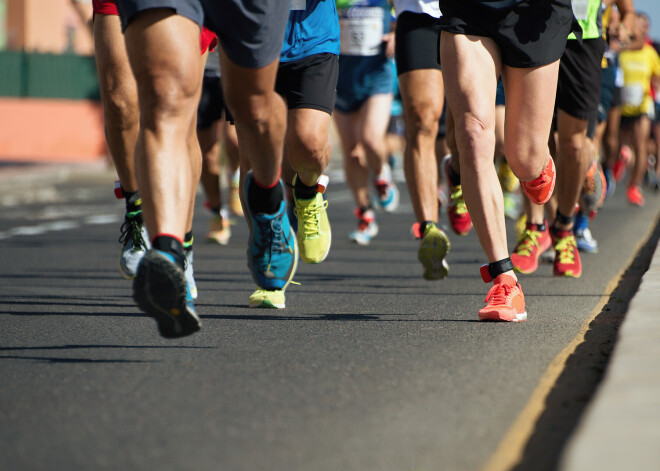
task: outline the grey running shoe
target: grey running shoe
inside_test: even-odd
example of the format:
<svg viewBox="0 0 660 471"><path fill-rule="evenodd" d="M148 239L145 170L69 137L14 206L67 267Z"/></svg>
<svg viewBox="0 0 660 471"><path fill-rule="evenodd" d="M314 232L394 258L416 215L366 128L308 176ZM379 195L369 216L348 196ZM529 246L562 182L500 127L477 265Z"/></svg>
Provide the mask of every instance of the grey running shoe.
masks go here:
<svg viewBox="0 0 660 471"><path fill-rule="evenodd" d="M200 320L196 313L192 297L188 288L183 269L176 263L174 258L171 254L151 248L144 256L139 266L133 285L133 297L139 308L147 314L156 320L161 335L166 338L176 338L186 336L197 332L201 326Z"/></svg>
<svg viewBox="0 0 660 471"><path fill-rule="evenodd" d="M119 241L122 245L119 262L119 268L121 276L126 279L134 279L136 275L139 264L146 251L150 248L149 240L146 228L143 223L141 210L133 212L127 212L125 216L125 220L121 228L121 234Z"/></svg>

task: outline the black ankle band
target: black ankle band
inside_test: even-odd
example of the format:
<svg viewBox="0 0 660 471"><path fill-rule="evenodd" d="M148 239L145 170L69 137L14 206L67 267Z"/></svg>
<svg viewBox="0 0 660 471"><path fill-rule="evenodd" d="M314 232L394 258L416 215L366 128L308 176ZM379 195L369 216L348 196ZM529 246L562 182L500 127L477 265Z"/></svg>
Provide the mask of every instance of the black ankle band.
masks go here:
<svg viewBox="0 0 660 471"><path fill-rule="evenodd" d="M563 225L568 226L572 225L574 221L574 217L573 215L569 216L568 217L564 215L558 210L557 211L555 223L558 223Z"/></svg>
<svg viewBox="0 0 660 471"><path fill-rule="evenodd" d="M494 279L501 274L509 271L513 270L514 267L510 258L511 257L507 257L507 258L494 262L488 264L488 271L491 277Z"/></svg>

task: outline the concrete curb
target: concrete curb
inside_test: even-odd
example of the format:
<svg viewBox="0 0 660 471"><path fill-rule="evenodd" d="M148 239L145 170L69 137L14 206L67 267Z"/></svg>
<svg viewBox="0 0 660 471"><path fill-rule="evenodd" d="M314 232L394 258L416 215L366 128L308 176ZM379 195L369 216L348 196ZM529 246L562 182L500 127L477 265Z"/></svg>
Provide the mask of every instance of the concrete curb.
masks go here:
<svg viewBox="0 0 660 471"><path fill-rule="evenodd" d="M564 471L600 470L604 471L630 469L643 470L660 469L660 250L656 247L649 268L642 278L639 289L632 300L620 330L618 339L604 379L575 432L569 442L559 467Z"/></svg>

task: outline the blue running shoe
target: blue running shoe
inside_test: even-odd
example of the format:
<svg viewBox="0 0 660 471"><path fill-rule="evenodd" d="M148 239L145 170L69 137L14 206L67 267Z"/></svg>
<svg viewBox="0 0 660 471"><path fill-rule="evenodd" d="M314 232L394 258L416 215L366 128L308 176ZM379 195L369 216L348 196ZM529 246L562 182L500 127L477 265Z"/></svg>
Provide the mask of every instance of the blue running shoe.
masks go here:
<svg viewBox="0 0 660 471"><path fill-rule="evenodd" d="M175 261L173 255L152 248L144 256L139 266L133 285L133 297L139 308L147 314L156 320L161 335L166 338L177 338L186 336L197 332L201 326L200 320L195 311L193 300L186 282L184 271Z"/></svg>
<svg viewBox="0 0 660 471"><path fill-rule="evenodd" d="M575 217L574 228L576 243L578 250L587 253L598 253L598 244L596 239L592 235L588 226L588 218L585 214L578 212Z"/></svg>
<svg viewBox="0 0 660 471"><path fill-rule="evenodd" d="M246 205L251 227L247 253L248 259L248 266L254 280L259 288L271 291L276 290L284 290L294 276L297 267L298 255L298 247L295 233L290 224L286 209L286 203L283 199L276 214L253 213L250 207L249 196L249 189L255 182L251 171L246 176L245 185ZM281 179L279 184L283 186Z"/></svg>

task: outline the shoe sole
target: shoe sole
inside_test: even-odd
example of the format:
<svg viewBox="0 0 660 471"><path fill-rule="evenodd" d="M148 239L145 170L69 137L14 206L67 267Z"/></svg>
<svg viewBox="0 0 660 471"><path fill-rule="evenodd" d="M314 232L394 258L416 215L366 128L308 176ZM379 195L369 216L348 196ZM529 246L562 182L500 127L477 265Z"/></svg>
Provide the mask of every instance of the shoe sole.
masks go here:
<svg viewBox="0 0 660 471"><path fill-rule="evenodd" d="M272 301L268 300L263 300L257 303L253 302L248 303L250 308L273 309L284 309L285 307L285 303L273 303Z"/></svg>
<svg viewBox="0 0 660 471"><path fill-rule="evenodd" d="M423 276L424 279L431 281L442 279L449 275L449 267L446 261L446 257L451 247L450 240L439 231L428 235L422 241L418 254L418 260L421 262L425 269Z"/></svg>
<svg viewBox="0 0 660 471"><path fill-rule="evenodd" d="M521 322L527 320L527 314L525 310L525 312L516 314L514 317L510 318L507 316L503 316L500 312L496 311L491 311L484 313L479 313L479 317L480 321L510 322Z"/></svg>
<svg viewBox="0 0 660 471"><path fill-rule="evenodd" d="M200 330L201 326L200 320L196 313L190 309L186 303L186 291L187 285L183 271L172 270L172 263L163 256L153 252L148 252L142 260L133 284L133 298L141 310L156 320L161 335L166 338L178 338L190 335Z"/></svg>

